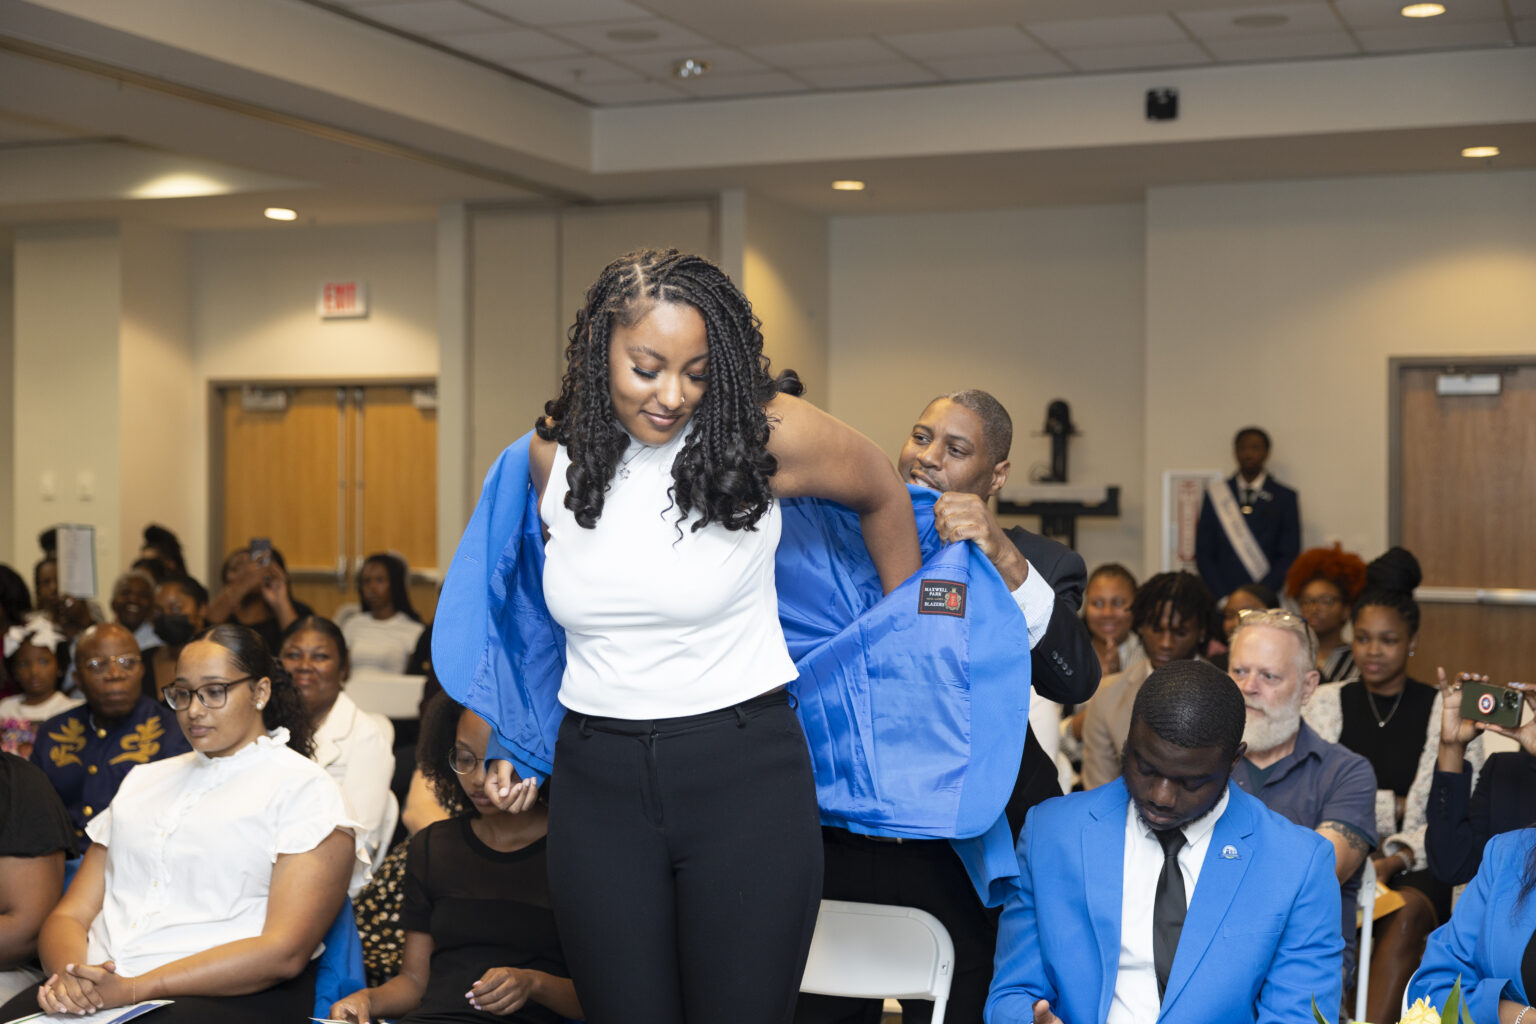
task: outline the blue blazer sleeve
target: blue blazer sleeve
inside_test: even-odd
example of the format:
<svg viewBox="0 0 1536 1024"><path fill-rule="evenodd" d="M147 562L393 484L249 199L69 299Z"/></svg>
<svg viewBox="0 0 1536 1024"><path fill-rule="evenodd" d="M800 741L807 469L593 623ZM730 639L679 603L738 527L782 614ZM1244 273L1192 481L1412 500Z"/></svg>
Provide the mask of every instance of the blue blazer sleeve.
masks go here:
<svg viewBox="0 0 1536 1024"><path fill-rule="evenodd" d="M1341 907L1340 887L1336 879L1334 849L1328 842L1315 844L1305 875L1307 879L1298 892L1268 974L1259 992L1256 1021L1260 1024L1290 1024L1312 1020L1311 1009L1314 998L1319 1009L1332 1020L1342 1002L1342 980L1341 959L1343 944L1340 931Z"/></svg>
<svg viewBox="0 0 1536 1024"><path fill-rule="evenodd" d="M1038 825L1038 806L1029 810L1016 847L1020 871L1018 883L1003 905L998 927L993 979L986 1003L984 1017L986 1024L1032 1024L1034 1001L1045 998L1058 1014L1066 1012L1046 971L1040 943L1034 875L1031 869L1035 856L1033 839Z"/></svg>
<svg viewBox="0 0 1536 1024"><path fill-rule="evenodd" d="M1536 926L1536 893L1516 905L1532 846L1536 844L1536 829L1525 829L1493 837L1487 844L1480 869L1455 906L1450 920L1430 935L1421 965L1407 987L1410 1001L1426 997L1440 1010L1459 976L1469 1015L1476 1022L1497 1021L1501 997L1529 1004L1530 993L1525 992L1521 979L1521 958Z"/></svg>

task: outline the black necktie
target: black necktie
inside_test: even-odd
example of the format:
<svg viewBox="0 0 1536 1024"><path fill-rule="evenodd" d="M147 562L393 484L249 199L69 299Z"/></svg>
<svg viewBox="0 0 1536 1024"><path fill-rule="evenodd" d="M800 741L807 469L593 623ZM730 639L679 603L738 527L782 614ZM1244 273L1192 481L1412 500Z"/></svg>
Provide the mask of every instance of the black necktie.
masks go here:
<svg viewBox="0 0 1536 1024"><path fill-rule="evenodd" d="M1153 832L1164 849L1164 863L1158 879L1154 902L1153 925L1153 957L1160 1001L1164 995L1187 911L1184 881L1176 857L1187 841L1179 829Z"/></svg>
<svg viewBox="0 0 1536 1024"><path fill-rule="evenodd" d="M1255 492L1253 488L1245 486L1242 493L1242 505L1251 507L1254 502Z"/></svg>

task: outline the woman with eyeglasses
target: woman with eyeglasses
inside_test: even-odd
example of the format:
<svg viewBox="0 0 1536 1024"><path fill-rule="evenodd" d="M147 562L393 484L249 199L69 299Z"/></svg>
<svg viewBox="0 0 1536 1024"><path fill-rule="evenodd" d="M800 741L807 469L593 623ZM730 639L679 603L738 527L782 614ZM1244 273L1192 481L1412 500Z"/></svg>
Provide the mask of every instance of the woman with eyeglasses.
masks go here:
<svg viewBox="0 0 1536 1024"><path fill-rule="evenodd" d="M1316 635L1318 643L1318 667L1323 683L1345 681L1358 677L1352 644L1343 639L1344 626L1351 620L1353 606L1365 585L1367 566L1360 557L1335 544L1332 548L1314 548L1303 552L1293 564L1286 577L1285 592L1297 605Z"/></svg>
<svg viewBox="0 0 1536 1024"><path fill-rule="evenodd" d="M297 691L254 631L223 624L203 633L183 650L174 683L163 693L193 751L139 767L124 780L115 798L86 828L91 844L67 893L43 925L37 947L47 980L0 1008L0 1019L10 1019L36 1007L54 1014L75 1014L159 999L174 1000L154 1013L160 1024L300 1020L313 1012L316 947L342 906L350 875L367 867L354 837L359 833L334 782L312 761L310 720Z"/></svg>
<svg viewBox="0 0 1536 1024"><path fill-rule="evenodd" d="M501 811L485 794L484 760L491 729L479 716L442 695L433 698L424 717L417 749L419 767L450 816L423 829L410 840L401 920L405 931L402 970L384 984L352 993L329 1008L329 1018L362 1023L381 1018L399 1019L404 1024L469 1024L499 1020L525 1024L543 1024L583 1016L566 966L550 903L545 844L549 813L536 788L522 785L511 808Z"/></svg>

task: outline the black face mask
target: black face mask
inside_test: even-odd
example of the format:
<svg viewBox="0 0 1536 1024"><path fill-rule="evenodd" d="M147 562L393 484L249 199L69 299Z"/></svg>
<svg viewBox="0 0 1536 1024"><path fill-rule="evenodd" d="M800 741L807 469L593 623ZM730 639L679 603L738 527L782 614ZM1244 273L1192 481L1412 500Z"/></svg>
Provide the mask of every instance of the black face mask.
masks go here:
<svg viewBox="0 0 1536 1024"><path fill-rule="evenodd" d="M170 647L181 647L188 643L196 633L197 629L187 615L169 615L161 614L155 616L153 620L154 632Z"/></svg>

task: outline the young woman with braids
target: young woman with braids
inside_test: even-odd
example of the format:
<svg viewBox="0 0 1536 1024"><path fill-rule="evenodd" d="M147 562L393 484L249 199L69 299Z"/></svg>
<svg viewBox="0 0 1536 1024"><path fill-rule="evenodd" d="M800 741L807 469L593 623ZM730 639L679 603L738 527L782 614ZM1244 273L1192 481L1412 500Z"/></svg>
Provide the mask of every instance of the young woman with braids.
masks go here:
<svg viewBox="0 0 1536 1024"><path fill-rule="evenodd" d="M887 458L869 439L797 398L798 379L770 376L758 320L746 298L720 269L700 257L649 249L622 257L602 271L571 328L561 395L547 404L527 459L545 539L542 598L564 633L565 664L549 826L550 882L556 917L581 1004L592 1022L786 1022L792 1013L821 891L821 845L816 794L805 737L784 688L797 677L778 618L773 559L782 527L778 500L801 495L829 499L858 512L864 542L887 593L920 567L912 502ZM511 763L497 759L485 785L498 806L511 806L536 780L514 781Z"/></svg>
<svg viewBox="0 0 1536 1024"><path fill-rule="evenodd" d="M65 896L44 923L37 947L48 980L0 1008L4 1020L40 1006L47 1013L81 1013L153 999L175 1000L155 1013L159 1022L264 1022L307 1017L314 1010L315 950L345 898L349 874L365 867L341 793L323 769L310 760L312 735L308 714L291 682L255 632L246 627L220 624L184 647L175 681L163 694L194 750L138 767L125 778L112 803L86 826L91 844Z"/></svg>

